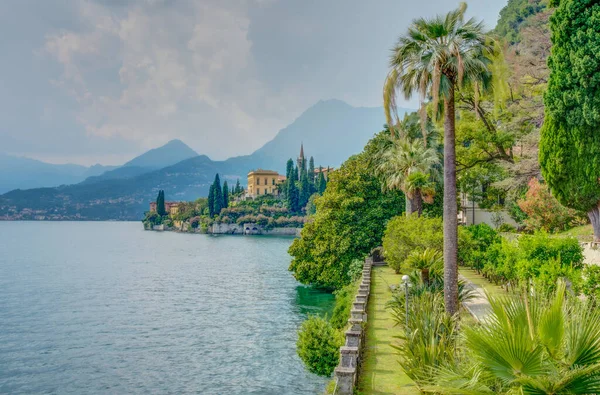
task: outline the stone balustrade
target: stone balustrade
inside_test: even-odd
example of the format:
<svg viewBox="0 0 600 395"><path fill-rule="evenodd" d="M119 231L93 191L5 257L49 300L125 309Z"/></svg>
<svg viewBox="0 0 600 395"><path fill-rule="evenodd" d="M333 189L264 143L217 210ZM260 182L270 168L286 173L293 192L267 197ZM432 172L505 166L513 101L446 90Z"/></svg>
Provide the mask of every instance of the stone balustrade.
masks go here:
<svg viewBox="0 0 600 395"><path fill-rule="evenodd" d="M350 327L345 333L345 344L340 349L340 363L335 369L336 388L335 395L349 395L353 394L357 379L361 360L361 352L365 336L365 326L367 319L367 306L370 293L371 277L371 269L373 265L373 257L366 257L364 265L361 280L357 294L352 304L350 320L348 320Z"/></svg>

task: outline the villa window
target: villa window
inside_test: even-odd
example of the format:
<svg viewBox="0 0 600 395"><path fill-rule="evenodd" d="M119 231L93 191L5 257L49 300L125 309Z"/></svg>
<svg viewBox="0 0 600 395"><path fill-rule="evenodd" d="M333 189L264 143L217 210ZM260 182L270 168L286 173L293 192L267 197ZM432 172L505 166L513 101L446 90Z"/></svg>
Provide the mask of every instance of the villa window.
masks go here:
<svg viewBox="0 0 600 395"><path fill-rule="evenodd" d="M257 195L260 195L260 190L261 189L257 188Z"/></svg>
<svg viewBox="0 0 600 395"><path fill-rule="evenodd" d="M265 185L268 185L268 181L266 177L264 180L265 181Z"/></svg>
<svg viewBox="0 0 600 395"><path fill-rule="evenodd" d="M257 182L256 185L260 185L260 180L261 179L257 178Z"/></svg>
<svg viewBox="0 0 600 395"><path fill-rule="evenodd" d="M272 185L276 185L274 184L276 183L274 177L272 180Z"/></svg>

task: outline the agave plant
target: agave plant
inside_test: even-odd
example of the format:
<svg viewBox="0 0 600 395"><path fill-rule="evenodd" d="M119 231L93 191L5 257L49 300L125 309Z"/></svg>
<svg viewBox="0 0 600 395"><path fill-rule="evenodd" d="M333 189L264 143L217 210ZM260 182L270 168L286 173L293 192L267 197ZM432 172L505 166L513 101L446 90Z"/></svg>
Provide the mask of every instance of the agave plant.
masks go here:
<svg viewBox="0 0 600 395"><path fill-rule="evenodd" d="M600 312L588 303L567 295L564 282L559 282L556 292L549 297L544 293L537 294L525 293L519 298L499 297L489 297L492 313L487 321L481 326L464 328L466 356L462 361L437 369L425 391L430 393L449 394L595 394L600 393Z"/></svg>

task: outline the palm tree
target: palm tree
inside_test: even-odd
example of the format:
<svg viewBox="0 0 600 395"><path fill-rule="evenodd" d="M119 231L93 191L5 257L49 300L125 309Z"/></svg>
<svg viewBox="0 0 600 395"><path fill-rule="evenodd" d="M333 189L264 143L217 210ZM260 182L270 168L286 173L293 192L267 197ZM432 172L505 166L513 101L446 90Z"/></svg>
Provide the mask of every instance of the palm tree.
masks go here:
<svg viewBox="0 0 600 395"><path fill-rule="evenodd" d="M477 93L481 87L485 88L490 81L489 67L493 46L484 33L483 22L477 22L472 19L465 21L464 16L466 4L462 2L460 7L444 16L440 16L430 19L416 19L408 29L408 33L400 38L393 52L390 64L391 70L387 77L384 87L384 104L388 125L398 124L398 120L395 101L397 91L401 91L408 100L415 93L419 94L423 103L426 97L431 97L434 114L437 113L438 103L443 100L444 126L444 201L443 207L444 227L445 305L448 312L454 315L458 310L457 222L457 201L455 147L455 90L471 85ZM422 123L426 118L425 106L422 105ZM427 141L426 128L422 127L424 140Z"/></svg>
<svg viewBox="0 0 600 395"><path fill-rule="evenodd" d="M406 215L409 216L416 211L420 217L422 213L422 204L423 200L430 202L435 191L430 180L435 174L435 167L440 161L437 151L432 148L427 148L421 139L412 140L403 135L399 137L389 136L380 149L376 159L376 168L383 180L383 187L388 190L399 189L403 191L406 197Z"/></svg>
<svg viewBox="0 0 600 395"><path fill-rule="evenodd" d="M489 298L493 313L482 325L464 328L465 334L466 355L470 356L469 361L440 369L431 376L431 386L425 388L426 392L441 394L600 394L600 312L590 303L581 301L565 292L565 282L560 282L555 293L549 297L525 292L520 297Z"/></svg>

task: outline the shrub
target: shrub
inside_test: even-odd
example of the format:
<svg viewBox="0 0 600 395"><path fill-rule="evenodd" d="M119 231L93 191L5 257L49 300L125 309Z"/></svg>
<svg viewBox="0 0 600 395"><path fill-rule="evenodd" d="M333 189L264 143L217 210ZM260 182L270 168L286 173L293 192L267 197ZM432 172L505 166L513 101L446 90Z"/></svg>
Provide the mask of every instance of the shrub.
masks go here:
<svg viewBox="0 0 600 395"><path fill-rule="evenodd" d="M330 322L333 327L337 329L342 329L346 326L349 319L353 301L358 288L358 281L355 282L335 291L335 303Z"/></svg>
<svg viewBox="0 0 600 395"><path fill-rule="evenodd" d="M497 228L498 232L507 233L514 233L518 230L515 227L507 223L503 223Z"/></svg>
<svg viewBox="0 0 600 395"><path fill-rule="evenodd" d="M592 265L587 265L583 271L582 292L596 304L600 301L600 266Z"/></svg>
<svg viewBox="0 0 600 395"><path fill-rule="evenodd" d="M309 371L321 376L330 376L337 365L339 361L339 349L343 344L343 335L333 327L332 324L325 319L317 316L310 316L302 325L298 335L297 348L297 352Z"/></svg>
<svg viewBox="0 0 600 395"><path fill-rule="evenodd" d="M395 321L405 329L404 335L398 336L404 343L400 346L394 346L400 357L399 362L403 371L418 384L428 383L434 370L453 363L457 344L457 317L452 317L446 314L444 307L443 294L438 292L424 292L410 297L408 308L408 321L406 321L406 308L403 297L399 302L390 305Z"/></svg>
<svg viewBox="0 0 600 395"><path fill-rule="evenodd" d="M501 242L501 237L498 232L486 224L473 225L462 229L462 237L460 238L458 259L461 265L467 266L480 271L485 265L488 258L487 255L489 249L493 244L497 244Z"/></svg>
<svg viewBox="0 0 600 395"><path fill-rule="evenodd" d="M385 257L388 264L399 273L402 266L410 254L415 251L423 251L429 248L441 251L443 247L443 227L441 218L420 218L415 214L409 217L403 216L398 216L389 221L383 239L383 248Z"/></svg>
<svg viewBox="0 0 600 395"><path fill-rule="evenodd" d="M554 232L564 230L586 223L587 221L581 214L574 210L562 206L555 197L553 197L547 185L541 183L535 178L529 182L529 189L523 199L516 202L527 217L524 221L527 229L531 231L542 230L549 232Z"/></svg>

